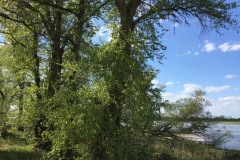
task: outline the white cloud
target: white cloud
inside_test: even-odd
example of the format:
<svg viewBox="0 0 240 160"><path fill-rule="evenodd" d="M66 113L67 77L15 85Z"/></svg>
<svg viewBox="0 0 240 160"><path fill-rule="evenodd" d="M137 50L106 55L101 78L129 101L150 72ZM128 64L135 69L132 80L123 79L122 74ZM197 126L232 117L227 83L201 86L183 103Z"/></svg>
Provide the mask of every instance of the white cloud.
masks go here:
<svg viewBox="0 0 240 160"><path fill-rule="evenodd" d="M233 75L229 74L231 75L226 75L225 78L230 79L234 78L235 77L237 76L235 75Z"/></svg>
<svg viewBox="0 0 240 160"><path fill-rule="evenodd" d="M202 90L206 92L220 92L226 90L230 88L230 86L228 85L217 87L211 86L203 87L197 84L185 84L183 85L184 89L182 92L183 93L192 93L196 90Z"/></svg>
<svg viewBox="0 0 240 160"><path fill-rule="evenodd" d="M169 86L175 84L172 82L165 82L164 84L165 86Z"/></svg>
<svg viewBox="0 0 240 160"><path fill-rule="evenodd" d="M228 43L224 43L218 46L218 47L221 51L225 52L229 50L229 46L230 47Z"/></svg>
<svg viewBox="0 0 240 160"><path fill-rule="evenodd" d="M189 94L181 93L176 94L167 92L166 92L162 94L162 96L165 100L169 100L170 102L174 102L178 100L183 98L187 98L191 96Z"/></svg>
<svg viewBox="0 0 240 160"><path fill-rule="evenodd" d="M240 43L231 43L227 42L225 43L224 43L218 46L219 49L223 52L236 51L240 50Z"/></svg>
<svg viewBox="0 0 240 160"><path fill-rule="evenodd" d="M169 82L171 81L163 83L156 79L154 79L150 82L153 84L153 88L161 88L163 86L169 86L174 84L174 82Z"/></svg>
<svg viewBox="0 0 240 160"><path fill-rule="evenodd" d="M230 108L236 107L240 107L240 96L230 96L226 97L221 97L220 96L219 101L223 107L232 107Z"/></svg>
<svg viewBox="0 0 240 160"><path fill-rule="evenodd" d="M233 51L237 51L240 50L240 43L236 44L233 44L231 47L232 52Z"/></svg>
<svg viewBox="0 0 240 160"><path fill-rule="evenodd" d="M170 97L174 96L175 94L167 92L166 92L161 95L165 98L163 99L172 99Z"/></svg>
<svg viewBox="0 0 240 160"><path fill-rule="evenodd" d="M201 54L199 52L195 52L187 51L187 52L181 55L176 55L176 57L183 56L196 55L194 56Z"/></svg>
<svg viewBox="0 0 240 160"><path fill-rule="evenodd" d="M230 88L230 86L228 85L217 87L213 86L209 86L203 87L201 85L195 84L184 84L183 86L184 88L182 92L180 93L192 93L196 90L202 90L206 92L221 92L226 90Z"/></svg>
<svg viewBox="0 0 240 160"><path fill-rule="evenodd" d="M230 86L229 85L225 85L225 86L218 87L210 86L205 87L203 90L207 92L221 92L230 88Z"/></svg>
<svg viewBox="0 0 240 160"><path fill-rule="evenodd" d="M167 92L163 93L163 97L166 99L170 100L171 101L175 101L181 98L185 98L189 97L191 93L195 93L193 92L197 90L202 90L209 93L212 92L221 92L226 90L230 88L230 86L228 85L217 87L213 86L209 86L203 87L202 86L197 84L193 84L189 83L190 84L184 84L183 86L183 90L181 92L177 93L171 93ZM157 80L153 80L152 83L156 85L160 85L160 82ZM166 83L173 84L172 82L168 82Z"/></svg>
<svg viewBox="0 0 240 160"><path fill-rule="evenodd" d="M154 79L150 82L153 84L153 88L160 88L162 84L160 83L161 82L156 79Z"/></svg>
<svg viewBox="0 0 240 160"><path fill-rule="evenodd" d="M97 32L96 31L96 36L103 40L108 41L108 42L111 41L112 37L111 36L111 30L108 28L104 26L101 26Z"/></svg>
<svg viewBox="0 0 240 160"><path fill-rule="evenodd" d="M213 115L217 116L222 115L229 116L233 117L238 118L240 117L240 104L240 97L232 96L228 96L230 97L221 97L217 99L207 99L211 102L212 106L210 107L205 108L210 111Z"/></svg>
<svg viewBox="0 0 240 160"><path fill-rule="evenodd" d="M112 40L112 36L110 35L108 35L106 39L106 41L110 42Z"/></svg>
<svg viewBox="0 0 240 160"><path fill-rule="evenodd" d="M214 43L207 40L205 40L204 44L205 42L205 44L202 49L201 51L205 52L209 52L208 53L213 51L215 50L219 50L223 52L228 52L233 51L231 52L236 51L240 51L240 42L226 42L219 45L214 44ZM183 55L187 55L190 54L194 55L198 55L200 53L198 52L191 53L189 50L188 52ZM201 47L201 45L197 46L200 47Z"/></svg>
<svg viewBox="0 0 240 160"><path fill-rule="evenodd" d="M183 85L184 89L182 92L183 93L191 93L195 91L196 90L198 90L202 88L200 85L194 84L185 84Z"/></svg>
<svg viewBox="0 0 240 160"><path fill-rule="evenodd" d="M219 101L223 102L228 101L235 101L236 103L236 101L240 102L240 96L229 96L227 97L221 97L220 96ZM240 103L238 103L239 104L240 106Z"/></svg>
<svg viewBox="0 0 240 160"><path fill-rule="evenodd" d="M194 55L199 55L199 52L195 52Z"/></svg>
<svg viewBox="0 0 240 160"><path fill-rule="evenodd" d="M107 31L107 28L103 26L102 25L96 33L96 35L100 37L104 36L106 31Z"/></svg>
<svg viewBox="0 0 240 160"><path fill-rule="evenodd" d="M204 46L203 51L210 52L215 50L216 48L214 43L207 41L205 41L205 45Z"/></svg>
<svg viewBox="0 0 240 160"><path fill-rule="evenodd" d="M175 23L171 25L171 27L176 28L178 27L179 23Z"/></svg>

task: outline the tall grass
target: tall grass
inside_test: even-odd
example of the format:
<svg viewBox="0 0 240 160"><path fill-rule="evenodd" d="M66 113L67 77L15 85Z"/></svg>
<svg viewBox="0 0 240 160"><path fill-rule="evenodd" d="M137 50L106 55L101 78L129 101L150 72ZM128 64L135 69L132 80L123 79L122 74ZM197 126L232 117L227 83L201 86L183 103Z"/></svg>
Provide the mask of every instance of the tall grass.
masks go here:
<svg viewBox="0 0 240 160"><path fill-rule="evenodd" d="M24 136L23 132L13 131L9 131L8 135L7 135L6 139L0 138L0 160L39 160L43 159L43 155L42 153L35 150L34 149L31 145L29 145L27 141L24 137Z"/></svg>
<svg viewBox="0 0 240 160"><path fill-rule="evenodd" d="M156 144L157 156L159 160L240 160L240 151L229 150L225 150L203 144L198 143L189 141L185 141L175 140L171 139L159 138Z"/></svg>

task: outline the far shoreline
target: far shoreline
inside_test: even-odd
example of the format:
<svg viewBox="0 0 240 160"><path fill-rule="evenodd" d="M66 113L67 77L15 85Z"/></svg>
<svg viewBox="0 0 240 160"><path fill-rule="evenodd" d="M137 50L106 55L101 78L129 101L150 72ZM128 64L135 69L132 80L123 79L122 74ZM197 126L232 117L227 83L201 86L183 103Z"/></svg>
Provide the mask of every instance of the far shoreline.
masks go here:
<svg viewBox="0 0 240 160"><path fill-rule="evenodd" d="M240 126L240 121L212 121L218 124L239 124Z"/></svg>

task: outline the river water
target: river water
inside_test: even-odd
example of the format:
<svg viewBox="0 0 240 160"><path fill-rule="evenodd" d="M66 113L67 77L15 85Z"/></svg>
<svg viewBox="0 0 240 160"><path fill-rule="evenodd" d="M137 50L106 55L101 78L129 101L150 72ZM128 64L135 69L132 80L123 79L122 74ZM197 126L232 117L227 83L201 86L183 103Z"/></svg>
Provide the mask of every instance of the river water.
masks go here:
<svg viewBox="0 0 240 160"><path fill-rule="evenodd" d="M222 132L227 131L231 132L232 136L232 138L229 138L228 142L225 143L220 146L220 148L227 149L231 149L240 150L240 124L217 124L212 126L212 130L218 132L218 131Z"/></svg>

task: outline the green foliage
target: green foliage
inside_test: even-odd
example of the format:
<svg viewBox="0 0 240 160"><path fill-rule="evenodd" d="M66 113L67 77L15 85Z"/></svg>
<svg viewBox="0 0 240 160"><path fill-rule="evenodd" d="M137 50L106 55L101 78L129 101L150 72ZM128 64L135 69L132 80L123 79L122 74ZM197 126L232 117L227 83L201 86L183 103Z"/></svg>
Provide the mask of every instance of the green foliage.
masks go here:
<svg viewBox="0 0 240 160"><path fill-rule="evenodd" d="M8 2L0 0L0 14L1 32L4 37L5 45L1 47L0 58L1 64L8 74L0 77L1 83L6 84L10 80L6 88L0 87L2 105L0 110L4 111L3 124L7 122L5 111L9 110L10 105L14 105L17 110L15 119L18 127L26 132L28 138L36 148L48 151L47 158L52 159L151 159L154 151L152 135L158 121L165 129L174 127L185 132L201 131L205 128L204 123L198 119L209 116L203 109L208 103L203 97L205 93L198 91L190 98L181 100L169 105L164 102L161 96L162 89L153 89L151 82L157 72L146 62L157 59L160 63L163 58L163 52L167 48L162 44L162 39L166 31L160 23L160 19L168 19L177 23L187 22L188 18L196 17L204 29L211 27L217 29L237 26L228 11L236 7L236 3L226 3L222 0L216 1L197 1L193 2L181 1L151 1L149 4L138 0L127 1L77 0L45 1L12 0ZM98 22L111 29L111 41L98 44L92 41L97 32ZM163 115L159 112L164 105L168 119L163 119ZM192 122L190 127L184 126L184 122ZM7 100L3 98L6 94Z"/></svg>
<svg viewBox="0 0 240 160"><path fill-rule="evenodd" d="M190 123L190 126L185 128L183 123L181 126L184 128L181 128L187 131L187 132L200 133L204 132L207 127L209 127L209 125L206 120L207 118L211 117L211 114L207 111L204 110L205 107L210 106L211 106L211 103L204 98L205 92L198 90L192 95L194 97L192 98L188 98L180 100L176 102L177 109L176 109L178 113L176 118L180 118L182 122L186 122Z"/></svg>
<svg viewBox="0 0 240 160"><path fill-rule="evenodd" d="M204 134L206 129L209 128L210 124L207 119L212 116L211 115L207 110L206 112L204 108L211 105L209 101L207 101L204 97L205 93L201 90L197 90L190 98L186 98L178 100L177 101L172 103L168 102L164 102L162 108L165 110L162 112L160 111L155 114L159 115L157 114L161 115L157 117L156 122L152 130L152 134L155 135L165 135L175 137L179 134L185 133L188 134Z"/></svg>
<svg viewBox="0 0 240 160"><path fill-rule="evenodd" d="M204 97L205 93L203 91L199 90L198 90L191 96L193 97L181 99L176 101L173 105L166 108L166 116L170 116L178 118L182 118L186 120L186 122L192 118L203 118L209 115L208 114L208 113L204 111L204 107L210 106L211 105L209 101L207 101Z"/></svg>

